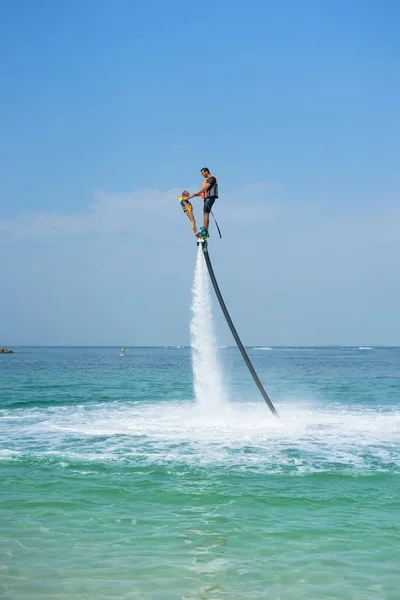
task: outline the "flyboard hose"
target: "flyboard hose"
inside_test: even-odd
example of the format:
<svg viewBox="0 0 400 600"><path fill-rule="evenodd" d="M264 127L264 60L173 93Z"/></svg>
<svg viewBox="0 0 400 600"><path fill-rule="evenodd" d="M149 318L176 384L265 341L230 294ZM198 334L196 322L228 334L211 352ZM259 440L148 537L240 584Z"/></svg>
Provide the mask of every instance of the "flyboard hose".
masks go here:
<svg viewBox="0 0 400 600"><path fill-rule="evenodd" d="M202 246L204 256L210 277L217 297L220 305L230 329L239 349L248 368L261 394L274 416L279 417L278 413L263 386L253 366L241 341L234 325L228 311L219 288L213 269L210 259L208 251L207 243L203 241Z"/></svg>
<svg viewBox="0 0 400 600"><path fill-rule="evenodd" d="M216 227L217 228L220 239L222 239L222 235L220 229L213 213L211 209L211 214L213 217Z"/></svg>

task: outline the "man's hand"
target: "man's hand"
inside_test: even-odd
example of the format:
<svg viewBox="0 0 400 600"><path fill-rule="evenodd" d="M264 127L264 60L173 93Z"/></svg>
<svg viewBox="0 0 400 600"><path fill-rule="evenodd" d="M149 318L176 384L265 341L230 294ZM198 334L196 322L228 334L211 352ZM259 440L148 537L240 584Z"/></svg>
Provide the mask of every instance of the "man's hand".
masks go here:
<svg viewBox="0 0 400 600"><path fill-rule="evenodd" d="M202 196L203 192L207 191L208 188L209 190L210 185L206 186L196 193L193 194L189 196L189 199L191 199L198 196Z"/></svg>

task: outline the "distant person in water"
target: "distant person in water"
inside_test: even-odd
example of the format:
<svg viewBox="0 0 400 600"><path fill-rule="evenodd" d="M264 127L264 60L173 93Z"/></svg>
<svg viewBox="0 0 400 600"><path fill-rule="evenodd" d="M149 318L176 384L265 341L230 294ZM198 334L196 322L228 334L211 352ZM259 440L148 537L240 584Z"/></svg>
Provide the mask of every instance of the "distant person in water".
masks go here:
<svg viewBox="0 0 400 600"><path fill-rule="evenodd" d="M204 214L204 227L200 231L204 237L208 237L209 223L209 216L213 205L218 196L218 182L216 176L211 174L208 168L206 167L201 169L201 173L204 178L202 189L196 193L189 195L188 200L192 199L193 197L200 196L203 198L204 204L203 210Z"/></svg>
<svg viewBox="0 0 400 600"><path fill-rule="evenodd" d="M197 228L195 219L193 211L193 207L189 200L190 196L189 192L186 190L184 190L179 200L184 212L188 217L191 223L192 228L195 234L197 234Z"/></svg>

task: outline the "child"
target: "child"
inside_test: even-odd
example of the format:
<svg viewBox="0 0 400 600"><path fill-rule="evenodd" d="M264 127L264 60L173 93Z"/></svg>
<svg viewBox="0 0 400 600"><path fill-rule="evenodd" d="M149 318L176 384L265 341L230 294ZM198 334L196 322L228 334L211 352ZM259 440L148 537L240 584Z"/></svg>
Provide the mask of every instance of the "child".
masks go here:
<svg viewBox="0 0 400 600"><path fill-rule="evenodd" d="M185 189L182 193L181 197L179 199L180 205L182 206L184 213L188 216L191 223L192 228L196 236L198 232L193 211L193 207L190 201L186 199L190 196L189 192Z"/></svg>

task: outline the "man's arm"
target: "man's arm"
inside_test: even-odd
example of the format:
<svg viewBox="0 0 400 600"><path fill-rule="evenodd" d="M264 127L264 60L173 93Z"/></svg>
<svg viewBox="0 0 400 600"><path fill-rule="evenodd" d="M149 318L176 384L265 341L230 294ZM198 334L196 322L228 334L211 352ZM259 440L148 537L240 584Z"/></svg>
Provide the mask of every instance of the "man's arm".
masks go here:
<svg viewBox="0 0 400 600"><path fill-rule="evenodd" d="M195 193L191 195L187 198L189 200L197 196L203 195L201 194L206 191L211 187L210 184L207 184L206 186L196 193Z"/></svg>
<svg viewBox="0 0 400 600"><path fill-rule="evenodd" d="M193 198L194 197L202 195L202 193L206 192L211 187L215 184L215 177L210 177L209 179L213 178L214 182L210 183L209 184L207 179L207 184L199 191L189 196L189 200Z"/></svg>

